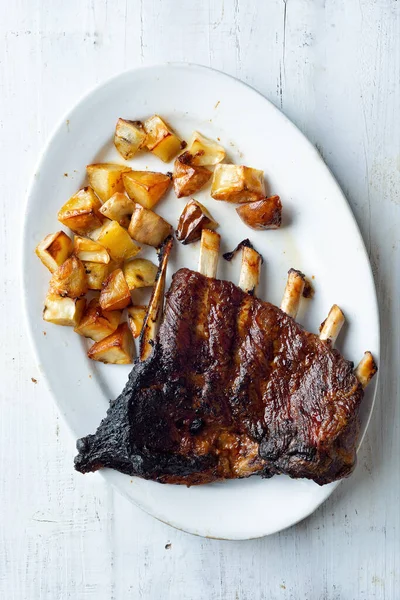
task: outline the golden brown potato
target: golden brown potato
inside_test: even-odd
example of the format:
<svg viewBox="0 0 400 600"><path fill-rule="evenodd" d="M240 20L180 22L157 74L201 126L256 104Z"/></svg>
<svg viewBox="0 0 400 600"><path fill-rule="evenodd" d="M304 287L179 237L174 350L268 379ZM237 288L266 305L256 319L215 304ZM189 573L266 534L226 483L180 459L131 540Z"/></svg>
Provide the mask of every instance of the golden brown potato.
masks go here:
<svg viewBox="0 0 400 600"><path fill-rule="evenodd" d="M193 134L188 146L188 152L193 156L192 163L193 165L200 166L215 165L225 159L226 153L223 147L216 142L204 136L196 130Z"/></svg>
<svg viewBox="0 0 400 600"><path fill-rule="evenodd" d="M103 217L99 211L101 203L91 187L86 187L80 190L65 203L58 213L58 220L71 230L80 235L84 235L100 227L103 221Z"/></svg>
<svg viewBox="0 0 400 600"><path fill-rule="evenodd" d="M171 181L171 177L162 173L146 171L131 171L128 173L124 174L123 179L125 189L131 199L140 204L144 207L150 209L156 205L157 203L166 192L170 185Z"/></svg>
<svg viewBox="0 0 400 600"><path fill-rule="evenodd" d="M91 262L108 264L110 261L110 257L106 249L102 245L97 242L90 239L78 236L75 236L74 239L74 248L73 246L74 255L82 261L87 261Z"/></svg>
<svg viewBox="0 0 400 600"><path fill-rule="evenodd" d="M193 194L199 190L208 182L212 175L212 172L201 166L194 166L191 161L193 157L189 152L185 152L177 158L174 163L173 180L174 190L178 198L188 196Z"/></svg>
<svg viewBox="0 0 400 600"><path fill-rule="evenodd" d="M57 233L47 235L38 245L35 251L37 255L45 266L53 273L71 254L73 249L73 244L71 239L62 231L55 232Z"/></svg>
<svg viewBox="0 0 400 600"><path fill-rule="evenodd" d="M53 293L64 297L77 298L86 294L88 290L88 286L85 268L81 261L76 256L71 256L54 272L50 282L50 288Z"/></svg>
<svg viewBox="0 0 400 600"><path fill-rule="evenodd" d="M121 262L135 256L141 249L138 245L134 243L127 231L115 221L107 221L100 229L95 231L92 238L106 248L112 259L117 262Z"/></svg>
<svg viewBox="0 0 400 600"><path fill-rule="evenodd" d="M154 285L158 269L156 265L149 260L141 258L136 258L131 261L125 263L123 267L123 272L128 286L130 290L143 287L149 287Z"/></svg>
<svg viewBox="0 0 400 600"><path fill-rule="evenodd" d="M104 281L111 272L110 268L111 260L109 264L91 262L89 261L82 261L85 269L87 280L89 290L101 290ZM114 266L113 270L118 267Z"/></svg>
<svg viewBox="0 0 400 600"><path fill-rule="evenodd" d="M111 364L129 364L133 362L134 348L133 339L127 323L122 323L116 330L115 332L98 342L96 342L92 345L87 354L90 359Z"/></svg>
<svg viewBox="0 0 400 600"><path fill-rule="evenodd" d="M258 230L276 229L280 227L282 215L282 205L279 196L273 196L254 202L244 204L236 209L238 214L244 223L253 229Z"/></svg>
<svg viewBox="0 0 400 600"><path fill-rule="evenodd" d="M162 160L168 162L177 155L183 146L181 141L171 129L158 115L155 115L145 121L144 126L147 135L146 144L148 149Z"/></svg>
<svg viewBox="0 0 400 600"><path fill-rule="evenodd" d="M110 198L115 192L123 192L124 190L122 178L123 173L130 171L129 167L117 164L109 163L99 163L86 166L89 183L99 198L104 202Z"/></svg>
<svg viewBox="0 0 400 600"><path fill-rule="evenodd" d="M127 228L129 225L131 216L135 207L135 203L123 193L117 192L104 203L100 209L101 214L102 214L109 219L117 221L121 226Z"/></svg>
<svg viewBox="0 0 400 600"><path fill-rule="evenodd" d="M195 200L191 200L185 206L179 220L176 232L176 238L185 245L196 241L200 239L202 230L205 229L215 230L218 226L218 224L213 218L207 209L199 202Z"/></svg>
<svg viewBox="0 0 400 600"><path fill-rule="evenodd" d="M103 311L110 311L121 310L127 307L131 302L131 298L130 291L121 269L116 269L106 279L103 284L103 288L100 294L99 303Z"/></svg>
<svg viewBox="0 0 400 600"><path fill-rule="evenodd" d="M128 325L134 338L136 338L140 335L146 315L147 311L147 306L141 305L130 306L127 310L128 314Z"/></svg>
<svg viewBox="0 0 400 600"><path fill-rule="evenodd" d="M113 271L117 269L122 268L123 262L124 261L119 261L111 260L109 264L108 265L108 275L112 273Z"/></svg>
<svg viewBox="0 0 400 600"><path fill-rule="evenodd" d="M86 306L86 298L76 298L62 297L57 294L55 294L50 290L45 300L45 304L43 314L43 319L48 322L59 325L75 327L79 322Z"/></svg>
<svg viewBox="0 0 400 600"><path fill-rule="evenodd" d="M120 323L121 311L103 311L97 298L93 298L86 308L79 323L75 328L75 332L76 332L84 337L89 338L96 342L101 340L115 331Z"/></svg>
<svg viewBox="0 0 400 600"><path fill-rule="evenodd" d="M114 145L124 159L131 159L136 154L138 150L145 146L146 138L146 133L141 122L137 121L126 120L119 118L117 122L114 139Z"/></svg>
<svg viewBox="0 0 400 600"><path fill-rule="evenodd" d="M163 219L163 218L152 211L145 208L140 205L137 205L131 219L128 231L130 236L137 241L151 246L158 247L172 231L172 226Z"/></svg>
<svg viewBox="0 0 400 600"><path fill-rule="evenodd" d="M265 186L264 182L263 171L244 166L225 164L218 164L215 168L211 190L211 195L214 199L237 203L241 203L255 201L265 197Z"/></svg>

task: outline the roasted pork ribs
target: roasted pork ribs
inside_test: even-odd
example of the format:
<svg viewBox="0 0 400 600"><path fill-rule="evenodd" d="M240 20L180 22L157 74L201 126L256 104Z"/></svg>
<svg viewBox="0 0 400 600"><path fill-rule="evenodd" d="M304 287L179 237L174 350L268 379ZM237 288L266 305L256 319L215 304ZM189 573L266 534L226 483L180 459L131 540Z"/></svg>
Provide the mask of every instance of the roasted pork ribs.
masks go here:
<svg viewBox="0 0 400 600"><path fill-rule="evenodd" d="M294 319L304 284L304 275L291 270L281 309L251 295L257 281L260 262L253 249L244 249L241 287L214 278L216 263L205 236L202 240L203 259L201 273L182 268L175 274L167 296L163 320L158 335L152 340L153 328L142 340L142 360L136 361L124 391L111 405L97 432L78 441L78 455L75 461L76 469L84 473L107 467L132 475L165 483L193 485L257 474L266 477L283 473L295 478L309 478L322 485L349 475L354 468L359 424L359 409L364 387L377 368L368 352L357 370L332 346L343 320L339 307L334 307L322 328L320 336L307 332ZM151 328L160 316L160 300L153 296L153 315L147 326ZM165 255L157 284L162 288L165 275Z"/></svg>

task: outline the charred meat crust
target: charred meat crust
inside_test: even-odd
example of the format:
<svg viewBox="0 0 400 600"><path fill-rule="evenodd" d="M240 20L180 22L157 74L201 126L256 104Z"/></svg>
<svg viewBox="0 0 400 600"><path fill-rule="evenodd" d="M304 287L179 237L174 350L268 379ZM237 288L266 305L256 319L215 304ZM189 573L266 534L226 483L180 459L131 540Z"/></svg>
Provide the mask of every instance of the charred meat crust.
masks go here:
<svg viewBox="0 0 400 600"><path fill-rule="evenodd" d="M123 392L111 405L96 433L78 441L77 471L87 472L106 467L160 482L193 485L228 478L246 477L256 473L264 477L282 473L295 477L305 477L324 484L348 475L354 469L359 421L358 412L364 391L353 373L353 365L315 335L307 332L279 308L250 296L231 283L208 278L187 269L181 269L175 274L167 297L163 322L151 356L144 362L136 362Z"/></svg>

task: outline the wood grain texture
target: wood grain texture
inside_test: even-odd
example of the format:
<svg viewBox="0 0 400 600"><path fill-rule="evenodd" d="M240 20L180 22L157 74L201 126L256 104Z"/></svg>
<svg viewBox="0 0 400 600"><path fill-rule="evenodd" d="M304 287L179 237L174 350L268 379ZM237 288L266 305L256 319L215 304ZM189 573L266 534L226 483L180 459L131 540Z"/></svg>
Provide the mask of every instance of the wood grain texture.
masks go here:
<svg viewBox="0 0 400 600"><path fill-rule="evenodd" d="M400 4L395 0L267 0L206 0L199 2L152 0L71 0L67 1L25 0L10 3L0 2L0 154L2 161L0 184L1 212L0 235L1 258L0 299L2 360L0 402L0 597L8 600L125 599L129 598L199 600L398 599L400 583L400 490L399 393L400 233ZM22 318L19 288L20 240L24 195L43 143L62 114L96 83L124 69L168 60L198 62L226 71L253 85L286 113L315 144L344 189L364 237L372 263L380 301L382 326L382 360L377 404L356 471L313 516L293 528L263 540L235 543L200 539L169 528L137 510L95 476L86 479L70 469L75 443L59 416L32 354Z"/></svg>

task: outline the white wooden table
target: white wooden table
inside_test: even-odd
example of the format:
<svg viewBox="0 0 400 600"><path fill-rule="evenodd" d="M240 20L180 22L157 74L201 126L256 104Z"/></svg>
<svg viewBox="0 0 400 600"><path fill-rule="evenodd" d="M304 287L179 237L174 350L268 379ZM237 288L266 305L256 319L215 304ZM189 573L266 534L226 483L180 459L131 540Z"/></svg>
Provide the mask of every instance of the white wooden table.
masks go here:
<svg viewBox="0 0 400 600"><path fill-rule="evenodd" d="M395 0L139 0L21 0L13 2L0 1L0 200L1 204L0 329L2 353L0 407L0 598L5 600L124 599L237 600L400 599L400 447L399 443L400 183L400 3ZM379 391L376 408L356 471L312 517L289 530L258 541L234 543L195 538L161 524L129 504L96 477L83 477L73 471L74 440L61 420L31 352L22 315L19 286L21 228L27 184L43 144L61 115L95 84L124 69L168 60L197 62L219 68L251 84L284 111L315 144L341 184L355 213L371 258L381 307L382 349Z"/></svg>

